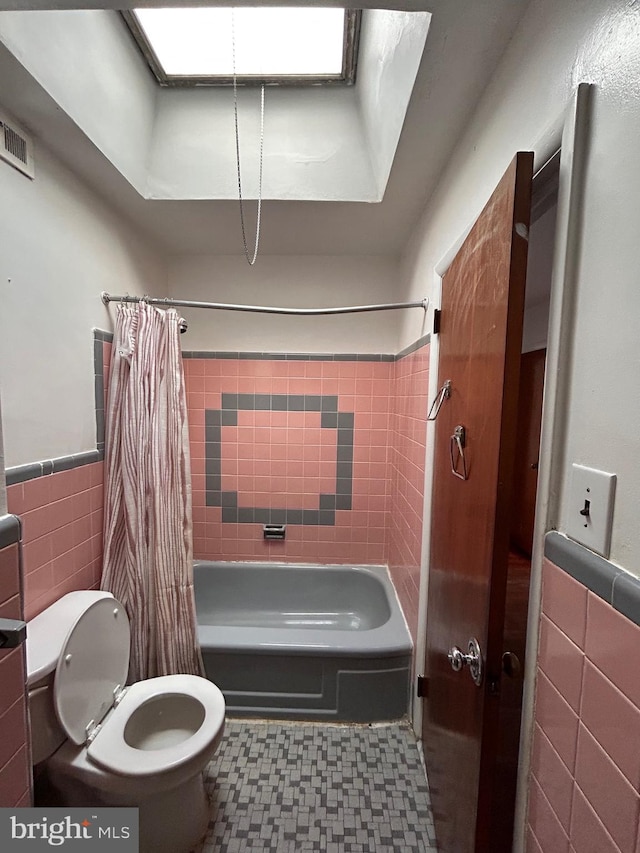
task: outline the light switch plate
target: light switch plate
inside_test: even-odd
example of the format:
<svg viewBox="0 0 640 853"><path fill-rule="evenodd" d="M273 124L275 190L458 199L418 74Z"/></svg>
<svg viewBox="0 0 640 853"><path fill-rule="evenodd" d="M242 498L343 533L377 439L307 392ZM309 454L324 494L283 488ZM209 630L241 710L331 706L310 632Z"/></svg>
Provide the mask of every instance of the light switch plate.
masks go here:
<svg viewBox="0 0 640 853"><path fill-rule="evenodd" d="M603 557L608 558L610 549L616 475L573 463L569 496L569 504L567 510L567 535Z"/></svg>

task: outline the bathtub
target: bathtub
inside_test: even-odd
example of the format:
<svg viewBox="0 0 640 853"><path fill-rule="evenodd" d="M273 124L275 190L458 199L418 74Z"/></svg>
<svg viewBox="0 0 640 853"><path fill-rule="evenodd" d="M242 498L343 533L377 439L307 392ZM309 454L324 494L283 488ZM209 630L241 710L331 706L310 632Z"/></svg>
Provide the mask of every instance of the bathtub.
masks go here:
<svg viewBox="0 0 640 853"><path fill-rule="evenodd" d="M380 567L313 566L298 564L264 564L197 561L193 566L199 639L207 675L223 691L230 716L336 721L370 722L400 718L407 712L410 684L412 641L386 568Z"/></svg>

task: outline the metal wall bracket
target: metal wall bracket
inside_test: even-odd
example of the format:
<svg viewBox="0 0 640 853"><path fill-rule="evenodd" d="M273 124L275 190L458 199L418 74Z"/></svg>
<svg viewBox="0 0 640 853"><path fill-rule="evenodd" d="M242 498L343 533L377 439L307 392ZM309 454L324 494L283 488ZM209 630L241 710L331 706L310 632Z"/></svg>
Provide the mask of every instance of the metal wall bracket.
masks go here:
<svg viewBox="0 0 640 853"><path fill-rule="evenodd" d="M426 698L428 694L428 678L423 675L417 675L416 691L416 695L421 698Z"/></svg>
<svg viewBox="0 0 640 853"><path fill-rule="evenodd" d="M431 405L427 414L427 421L435 421L445 400L451 398L451 380L447 379L443 384Z"/></svg>

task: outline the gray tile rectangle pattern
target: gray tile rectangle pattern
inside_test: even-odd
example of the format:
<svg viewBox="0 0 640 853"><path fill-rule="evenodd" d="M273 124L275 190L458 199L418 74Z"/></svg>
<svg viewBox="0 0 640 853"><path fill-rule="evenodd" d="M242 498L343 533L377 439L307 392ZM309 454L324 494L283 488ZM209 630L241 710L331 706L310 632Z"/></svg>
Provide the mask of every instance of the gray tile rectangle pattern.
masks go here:
<svg viewBox="0 0 640 853"><path fill-rule="evenodd" d="M407 724L398 723L379 726L331 726L306 723L279 723L227 719L224 737L207 773L212 802L212 817L205 841L198 853L360 853L437 853L427 785L414 734Z"/></svg>

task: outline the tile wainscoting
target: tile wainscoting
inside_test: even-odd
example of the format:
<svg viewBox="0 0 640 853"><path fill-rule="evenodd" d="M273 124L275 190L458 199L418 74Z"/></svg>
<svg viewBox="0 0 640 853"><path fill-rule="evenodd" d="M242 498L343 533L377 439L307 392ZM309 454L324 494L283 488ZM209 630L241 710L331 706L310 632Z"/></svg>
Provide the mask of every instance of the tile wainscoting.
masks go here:
<svg viewBox="0 0 640 853"><path fill-rule="evenodd" d="M366 354L304 354L184 352L184 363L189 413L193 484L194 553L197 558L238 560L259 559L329 563L388 564L415 641L416 634L421 545L429 352L429 335L396 355ZM96 450L7 469L9 510L22 518L25 588L25 618L30 619L64 593L76 589L98 587L101 572L102 542L104 428L112 341L110 332L94 331ZM285 542L263 540L263 523L287 523Z"/></svg>
<svg viewBox="0 0 640 853"><path fill-rule="evenodd" d="M546 537L534 730L529 801L528 853L635 853L640 852L640 680L636 663L640 642L640 581L557 532Z"/></svg>
<svg viewBox="0 0 640 853"><path fill-rule="evenodd" d="M415 641L417 624L426 439L429 337L397 355L226 353L186 352L184 361L190 428L193 492L194 556L214 560L246 560L349 564L388 564ZM263 524L287 524L285 540L264 539Z"/></svg>
<svg viewBox="0 0 640 853"><path fill-rule="evenodd" d="M29 807L31 803L31 766L25 697L25 675L24 644L14 648L0 649L0 730L3 734L0 738L0 807ZM20 522L14 515L0 516L0 618L16 620L23 620L21 575Z"/></svg>
<svg viewBox="0 0 640 853"><path fill-rule="evenodd" d="M25 619L29 620L67 592L79 589L90 589L99 587L102 560L104 424L111 349L111 333L95 330L94 335L94 372L96 427L96 450L7 469L7 500L9 511L21 518L22 528Z"/></svg>

